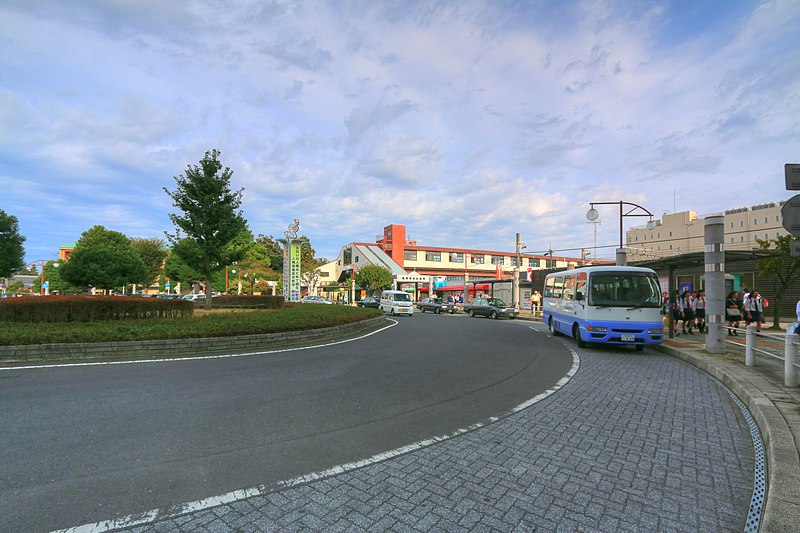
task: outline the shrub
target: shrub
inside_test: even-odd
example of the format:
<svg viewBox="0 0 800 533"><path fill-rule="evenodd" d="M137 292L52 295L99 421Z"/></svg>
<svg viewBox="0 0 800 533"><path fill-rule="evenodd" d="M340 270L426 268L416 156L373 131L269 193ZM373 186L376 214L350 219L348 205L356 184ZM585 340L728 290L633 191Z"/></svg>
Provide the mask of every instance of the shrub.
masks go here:
<svg viewBox="0 0 800 533"><path fill-rule="evenodd" d="M24 322L35 323L58 322L81 322L109 320L192 317L194 306L189 301L151 298L104 296L49 296L42 297L7 298L0 300L0 322Z"/></svg>
<svg viewBox="0 0 800 533"><path fill-rule="evenodd" d="M284 306L285 301L283 296L261 296L239 295L221 295L213 297L212 303L213 307L251 309L278 309ZM193 301L197 305L205 305L205 298L201 298Z"/></svg>

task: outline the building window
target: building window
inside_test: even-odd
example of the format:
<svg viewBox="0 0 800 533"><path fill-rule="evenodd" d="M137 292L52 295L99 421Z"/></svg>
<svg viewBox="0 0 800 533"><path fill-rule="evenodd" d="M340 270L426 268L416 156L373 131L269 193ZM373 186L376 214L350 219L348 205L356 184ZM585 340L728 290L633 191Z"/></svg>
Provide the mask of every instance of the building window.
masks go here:
<svg viewBox="0 0 800 533"><path fill-rule="evenodd" d="M733 222L730 222L730 226L732 229L734 225Z"/></svg>
<svg viewBox="0 0 800 533"><path fill-rule="evenodd" d="M511 257L509 258L510 262L510 266L514 267L518 266L517 263L517 258L515 257ZM524 263L524 259L521 258L520 262L523 263Z"/></svg>
<svg viewBox="0 0 800 533"><path fill-rule="evenodd" d="M529 258L528 262L528 266L531 267L536 267L536 268L540 267L540 260L537 258Z"/></svg>
<svg viewBox="0 0 800 533"><path fill-rule="evenodd" d="M756 225L757 225L757 223L758 219L756 218L753 219L753 224Z"/></svg>
<svg viewBox="0 0 800 533"><path fill-rule="evenodd" d="M404 253L404 260L409 261L416 261L417 259L417 251L415 250L405 250Z"/></svg>
<svg viewBox="0 0 800 533"><path fill-rule="evenodd" d="M744 236L740 236L740 242L744 242Z"/></svg>
<svg viewBox="0 0 800 533"><path fill-rule="evenodd" d="M464 263L464 254L459 252L451 252L449 255L449 261L452 263Z"/></svg>
<svg viewBox="0 0 800 533"><path fill-rule="evenodd" d="M638 235L635 236L635 241L638 242Z"/></svg>
<svg viewBox="0 0 800 533"><path fill-rule="evenodd" d="M740 227L743 227L743 222L745 221L741 220L740 223Z"/></svg>
<svg viewBox="0 0 800 533"><path fill-rule="evenodd" d="M438 251L426 251L425 256L426 254L426 261L437 262L441 262L441 253Z"/></svg>
<svg viewBox="0 0 800 533"><path fill-rule="evenodd" d="M360 258L360 256L355 256L354 261L356 263L358 263Z"/></svg>
<svg viewBox="0 0 800 533"><path fill-rule="evenodd" d="M330 272L324 271L320 271L320 277L325 278L330 277Z"/></svg>
<svg viewBox="0 0 800 533"><path fill-rule="evenodd" d="M765 217L765 222L763 223L767 224L768 223L768 219L769 218Z"/></svg>
<svg viewBox="0 0 800 533"><path fill-rule="evenodd" d="M670 231L669 234L670 237L672 237L672 231Z"/></svg>
<svg viewBox="0 0 800 533"><path fill-rule="evenodd" d="M734 238L732 236L730 239L731 244L732 243L734 242Z"/></svg>
<svg viewBox="0 0 800 533"><path fill-rule="evenodd" d="M672 250L672 246L670 243L669 248L671 250Z"/></svg>
<svg viewBox="0 0 800 533"><path fill-rule="evenodd" d="M498 265L504 265L504 256L492 255L491 258L491 264Z"/></svg>
<svg viewBox="0 0 800 533"><path fill-rule="evenodd" d="M484 256L482 255L471 255L470 258L470 262L473 264L484 264Z"/></svg>

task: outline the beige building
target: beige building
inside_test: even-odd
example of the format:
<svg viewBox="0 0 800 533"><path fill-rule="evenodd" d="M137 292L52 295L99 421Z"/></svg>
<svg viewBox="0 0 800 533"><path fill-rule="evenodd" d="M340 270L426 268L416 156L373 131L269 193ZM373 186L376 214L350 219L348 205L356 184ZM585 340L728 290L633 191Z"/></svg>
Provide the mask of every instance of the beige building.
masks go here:
<svg viewBox="0 0 800 533"><path fill-rule="evenodd" d="M626 246L629 250L629 259L634 260L656 258L692 252L702 252L704 248L704 217L699 217L695 211L685 211L680 213L664 214L660 219L629 229L626 233ZM755 241L773 239L789 234L782 226L781 208L786 201L782 201L728 210L724 212L725 229L725 250L751 250L759 244Z"/></svg>

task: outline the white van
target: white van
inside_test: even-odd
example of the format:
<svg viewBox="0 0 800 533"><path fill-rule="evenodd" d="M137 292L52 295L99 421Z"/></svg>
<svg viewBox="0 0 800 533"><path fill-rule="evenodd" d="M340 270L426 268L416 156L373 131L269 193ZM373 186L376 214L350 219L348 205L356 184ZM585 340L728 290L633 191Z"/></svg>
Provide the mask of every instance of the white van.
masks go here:
<svg viewBox="0 0 800 533"><path fill-rule="evenodd" d="M380 303L380 307L382 311L390 313L391 315L406 314L413 317L413 307L410 295L404 291L392 290L384 290L381 295Z"/></svg>

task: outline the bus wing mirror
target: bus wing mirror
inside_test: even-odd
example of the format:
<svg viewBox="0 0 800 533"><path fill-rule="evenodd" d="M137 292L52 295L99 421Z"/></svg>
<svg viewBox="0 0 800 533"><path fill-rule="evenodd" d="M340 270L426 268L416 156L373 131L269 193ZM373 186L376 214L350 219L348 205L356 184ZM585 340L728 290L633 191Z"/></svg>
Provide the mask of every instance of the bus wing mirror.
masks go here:
<svg viewBox="0 0 800 533"><path fill-rule="evenodd" d="M577 293L576 294L576 301L581 301L584 299L583 295L584 294L579 292Z"/></svg>

